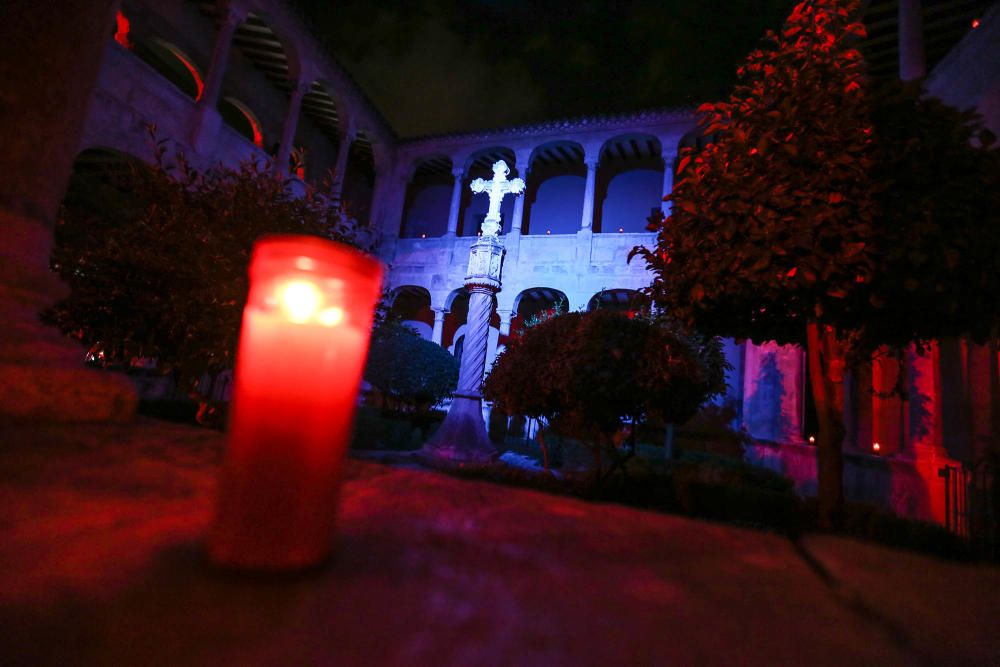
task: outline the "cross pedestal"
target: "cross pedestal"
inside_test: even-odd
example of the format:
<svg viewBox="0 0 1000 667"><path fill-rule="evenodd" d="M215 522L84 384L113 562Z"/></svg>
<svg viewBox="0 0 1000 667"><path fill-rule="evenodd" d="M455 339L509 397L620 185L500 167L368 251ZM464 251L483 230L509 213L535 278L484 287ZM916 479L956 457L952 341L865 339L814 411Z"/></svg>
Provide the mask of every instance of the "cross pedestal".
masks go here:
<svg viewBox="0 0 1000 667"><path fill-rule="evenodd" d="M505 194L521 194L524 190L523 179L507 180L508 168L502 159L493 165L494 179L489 182L478 178L469 185L474 193L488 192L490 199L490 210L482 226L482 234L471 246L467 275L464 282L470 294L465 340L456 394L445 420L423 448L424 453L433 458L459 463L486 464L495 457L496 451L489 439L483 416L481 387L485 369L490 320L495 302L495 294L500 290L504 245L497 235L500 229L500 202Z"/></svg>

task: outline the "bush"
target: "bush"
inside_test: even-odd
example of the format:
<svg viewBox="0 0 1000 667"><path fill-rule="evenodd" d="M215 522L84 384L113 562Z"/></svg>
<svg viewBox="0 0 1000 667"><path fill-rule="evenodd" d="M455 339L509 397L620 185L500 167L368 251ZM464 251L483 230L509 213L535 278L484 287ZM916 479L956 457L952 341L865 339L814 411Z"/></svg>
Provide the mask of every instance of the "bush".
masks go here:
<svg viewBox="0 0 1000 667"><path fill-rule="evenodd" d="M106 364L126 363L134 357L155 358L161 374L176 370L185 388L203 374L232 367L248 288L247 271L251 248L256 240L266 234L307 234L358 246L365 244L368 233L350 221L332 197L328 182L307 190L304 196L294 196L285 181L271 174L269 166L247 161L236 168L218 166L203 171L194 168L179 155L176 165L165 162L165 142L157 142L153 166L135 165L92 181L82 174L71 187L56 228L52 267L71 288L71 295L49 311L45 317L89 347L100 346Z"/></svg>
<svg viewBox="0 0 1000 667"><path fill-rule="evenodd" d="M609 454L615 462L611 470L620 467L625 434L651 418L678 423L689 419L704 401L724 391L725 362L718 340L701 338L683 331L667 320L632 319L617 313L601 311L554 316L526 330L496 361L484 385L484 396L494 402L494 408L507 414L546 419L554 434L588 442L593 452L595 474L602 475L602 454Z"/></svg>
<svg viewBox="0 0 1000 667"><path fill-rule="evenodd" d="M866 503L845 503L845 532L849 535L888 546L914 550L942 557L956 559L968 559L971 555L969 547L961 538L939 525L927 522L904 518L882 508ZM818 512L815 499L809 499L805 504L810 523L816 525Z"/></svg>
<svg viewBox="0 0 1000 667"><path fill-rule="evenodd" d="M457 386L459 367L458 360L439 345L423 339L411 329L399 323L383 321L374 330L364 378L382 395L383 407L401 408L425 412L452 394Z"/></svg>

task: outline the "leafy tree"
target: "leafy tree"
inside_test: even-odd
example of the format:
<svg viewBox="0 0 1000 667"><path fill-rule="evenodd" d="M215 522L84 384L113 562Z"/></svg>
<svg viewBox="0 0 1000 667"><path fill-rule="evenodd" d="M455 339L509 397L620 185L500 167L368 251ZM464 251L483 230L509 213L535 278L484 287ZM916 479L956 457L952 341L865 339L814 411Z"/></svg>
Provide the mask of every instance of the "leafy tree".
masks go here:
<svg viewBox="0 0 1000 667"><path fill-rule="evenodd" d="M410 328L400 323L385 319L374 330L364 378L382 394L384 406L388 400L412 410L426 410L440 402L454 392L457 385L459 366L458 360L439 345L424 339Z"/></svg>
<svg viewBox="0 0 1000 667"><path fill-rule="evenodd" d="M545 419L554 433L586 441L592 449L596 476L602 476L602 453L616 454L616 442L625 423L635 426L652 417L679 424L692 416L703 402L724 391L725 363L718 340L687 335L669 322L627 318L614 312L565 313L529 328L498 357L484 383L484 396L505 413Z"/></svg>
<svg viewBox="0 0 1000 667"><path fill-rule="evenodd" d="M997 305L985 301L999 287L996 153L988 150L990 139L972 119L903 88L874 96L856 42L864 33L857 0L817 0L797 4L779 33L768 32L763 45L738 70L738 85L727 101L702 106L704 132L719 138L700 153L684 153L672 195L672 216L653 225L659 230L656 249L635 248L655 275L650 296L690 325L713 334L807 345L811 385L817 408L820 513L826 525L838 525L842 511L843 378L846 364L862 359L878 346L961 332L984 337L997 321Z"/></svg>
<svg viewBox="0 0 1000 667"><path fill-rule="evenodd" d="M71 287L70 296L52 308L46 317L88 346L100 343L108 362L124 362L136 356L156 359L161 372L176 371L183 382L232 366L247 292L247 268L253 242L265 234L288 233L314 235L357 246L365 243L366 231L353 225L333 201L329 182L307 189L304 196L293 196L285 181L272 175L268 165L248 161L235 168L219 166L199 171L179 155L174 165L165 160L166 142L156 142L153 166L135 164L94 181L77 180L64 204L56 231L52 266Z"/></svg>

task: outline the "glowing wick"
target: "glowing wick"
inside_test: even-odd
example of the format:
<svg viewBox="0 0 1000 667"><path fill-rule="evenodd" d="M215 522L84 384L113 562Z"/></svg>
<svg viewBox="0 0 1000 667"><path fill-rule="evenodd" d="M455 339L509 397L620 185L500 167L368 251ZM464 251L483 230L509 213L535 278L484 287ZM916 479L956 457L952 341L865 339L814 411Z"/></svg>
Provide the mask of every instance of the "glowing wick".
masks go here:
<svg viewBox="0 0 1000 667"><path fill-rule="evenodd" d="M319 290L313 283L303 280L295 280L286 284L280 293L280 304L292 322L297 323L304 323L313 315L320 305L321 295Z"/></svg>
<svg viewBox="0 0 1000 667"><path fill-rule="evenodd" d="M877 442L875 442L872 447L874 452L876 453L880 452L880 444Z"/></svg>
<svg viewBox="0 0 1000 667"><path fill-rule="evenodd" d="M975 29L979 27L980 25L980 21L978 18L974 18L971 23L972 28Z"/></svg>
<svg viewBox="0 0 1000 667"><path fill-rule="evenodd" d="M624 231L624 230L621 226L618 231L620 232L618 233L623 233Z"/></svg>
<svg viewBox="0 0 1000 667"><path fill-rule="evenodd" d="M816 440L815 436L810 435L808 438L808 442L811 444L813 444L817 441Z"/></svg>

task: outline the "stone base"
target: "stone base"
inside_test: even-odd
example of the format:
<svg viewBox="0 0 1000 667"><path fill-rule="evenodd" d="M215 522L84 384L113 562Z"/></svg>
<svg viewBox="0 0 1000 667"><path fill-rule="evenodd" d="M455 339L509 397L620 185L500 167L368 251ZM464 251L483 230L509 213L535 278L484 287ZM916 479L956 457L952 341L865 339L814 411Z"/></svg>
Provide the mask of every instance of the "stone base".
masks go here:
<svg viewBox="0 0 1000 667"><path fill-rule="evenodd" d="M445 419L432 437L424 446L421 453L429 458L458 463L485 464L494 461L498 454L489 439L483 418L482 404L481 400L460 397L456 397L453 402Z"/></svg>
<svg viewBox="0 0 1000 667"><path fill-rule="evenodd" d="M123 376L85 368L63 368L0 363L0 422L42 421L49 422L120 422L129 420L135 414L136 394L130 382Z"/></svg>

